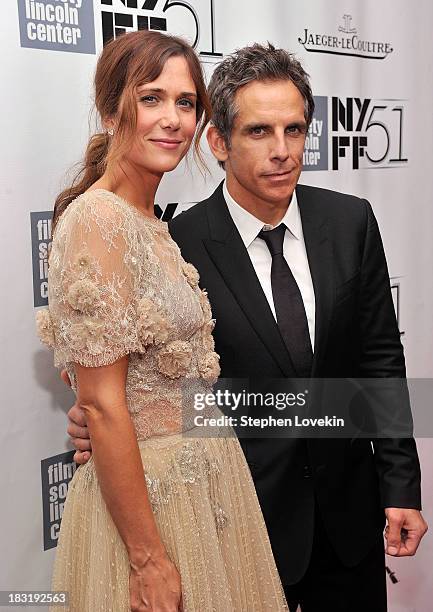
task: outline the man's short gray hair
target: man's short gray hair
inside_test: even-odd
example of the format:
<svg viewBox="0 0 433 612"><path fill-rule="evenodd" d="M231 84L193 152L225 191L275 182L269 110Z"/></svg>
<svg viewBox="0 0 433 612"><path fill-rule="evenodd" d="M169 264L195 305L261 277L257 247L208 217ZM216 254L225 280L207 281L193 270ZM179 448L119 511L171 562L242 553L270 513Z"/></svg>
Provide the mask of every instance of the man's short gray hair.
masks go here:
<svg viewBox="0 0 433 612"><path fill-rule="evenodd" d="M283 49L278 49L268 42L267 46L256 43L238 50L227 57L215 68L208 87L212 108L212 122L223 137L226 144L229 148L233 126L238 110L235 103L235 95L240 88L254 81L266 81L289 80L296 86L304 100L304 116L308 127L312 120L314 109L314 100L311 89L308 75L294 55Z"/></svg>

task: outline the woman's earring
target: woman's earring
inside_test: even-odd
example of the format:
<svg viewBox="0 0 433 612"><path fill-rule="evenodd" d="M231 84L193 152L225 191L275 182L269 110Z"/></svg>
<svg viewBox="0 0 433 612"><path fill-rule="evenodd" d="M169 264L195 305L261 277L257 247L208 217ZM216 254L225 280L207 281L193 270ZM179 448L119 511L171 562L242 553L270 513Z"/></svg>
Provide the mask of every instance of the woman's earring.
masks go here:
<svg viewBox="0 0 433 612"><path fill-rule="evenodd" d="M107 132L109 136L113 136L114 134L114 130L112 129L108 129Z"/></svg>

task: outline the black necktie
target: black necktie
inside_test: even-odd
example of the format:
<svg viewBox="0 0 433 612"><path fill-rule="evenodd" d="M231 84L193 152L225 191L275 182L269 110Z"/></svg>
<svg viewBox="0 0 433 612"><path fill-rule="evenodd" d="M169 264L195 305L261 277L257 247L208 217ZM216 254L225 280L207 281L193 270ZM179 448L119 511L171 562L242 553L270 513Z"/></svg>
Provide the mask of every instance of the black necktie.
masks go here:
<svg viewBox="0 0 433 612"><path fill-rule="evenodd" d="M294 366L299 376L306 378L310 376L313 356L306 315L301 293L294 277L283 255L283 244L286 227L283 223L277 227L268 231L261 230L257 236L265 241L272 256L271 279L272 291L278 326L284 341L294 362Z"/></svg>

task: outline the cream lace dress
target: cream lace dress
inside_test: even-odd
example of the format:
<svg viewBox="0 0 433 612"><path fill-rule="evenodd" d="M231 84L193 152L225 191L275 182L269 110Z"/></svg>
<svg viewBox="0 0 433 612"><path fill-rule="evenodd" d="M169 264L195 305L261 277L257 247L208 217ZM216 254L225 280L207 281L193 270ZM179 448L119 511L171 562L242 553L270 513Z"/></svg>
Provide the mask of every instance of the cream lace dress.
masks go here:
<svg viewBox="0 0 433 612"><path fill-rule="evenodd" d="M218 355L214 352L212 315L206 293L198 287L198 271L190 264L185 263L164 222L146 216L113 193L100 189L85 193L72 202L62 216L55 231L49 268L49 309L40 310L36 319L41 340L54 348L55 366L67 367L75 390L74 362L93 367L109 364L129 353L127 384L128 409L136 432L148 491L160 534L169 555L181 574L184 612L278 612L287 609L263 519L245 457L232 430L217 428L213 437L202 437L192 422L194 393L209 393L219 373ZM129 557L101 494L92 458L86 465L78 467L69 486L56 553L52 589L68 591L72 612L129 612Z"/></svg>

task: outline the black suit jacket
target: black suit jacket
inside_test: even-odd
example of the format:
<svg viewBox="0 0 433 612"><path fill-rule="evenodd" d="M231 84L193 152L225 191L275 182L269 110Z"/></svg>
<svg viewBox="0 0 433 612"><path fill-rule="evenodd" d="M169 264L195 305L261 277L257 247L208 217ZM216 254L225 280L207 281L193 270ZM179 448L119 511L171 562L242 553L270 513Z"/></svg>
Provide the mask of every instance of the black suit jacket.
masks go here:
<svg viewBox="0 0 433 612"><path fill-rule="evenodd" d="M312 543L316 499L328 534L339 557L348 566L357 564L369 550L384 527L384 507L420 508L420 470L415 443L413 438L373 440L374 454L369 439L351 439L270 440L266 439L240 440L252 474L269 533L278 568L284 584L293 584L301 578L308 564ZM405 363L390 290L387 266L377 223L369 203L356 197L298 184L296 190L316 302L315 345L312 376L324 378L361 377L405 377ZM209 198L176 217L169 224L170 233L179 246L185 260L192 263L199 271L201 286L207 290L216 322L214 335L223 377L296 377L296 372L242 240L227 208L220 185Z"/></svg>

